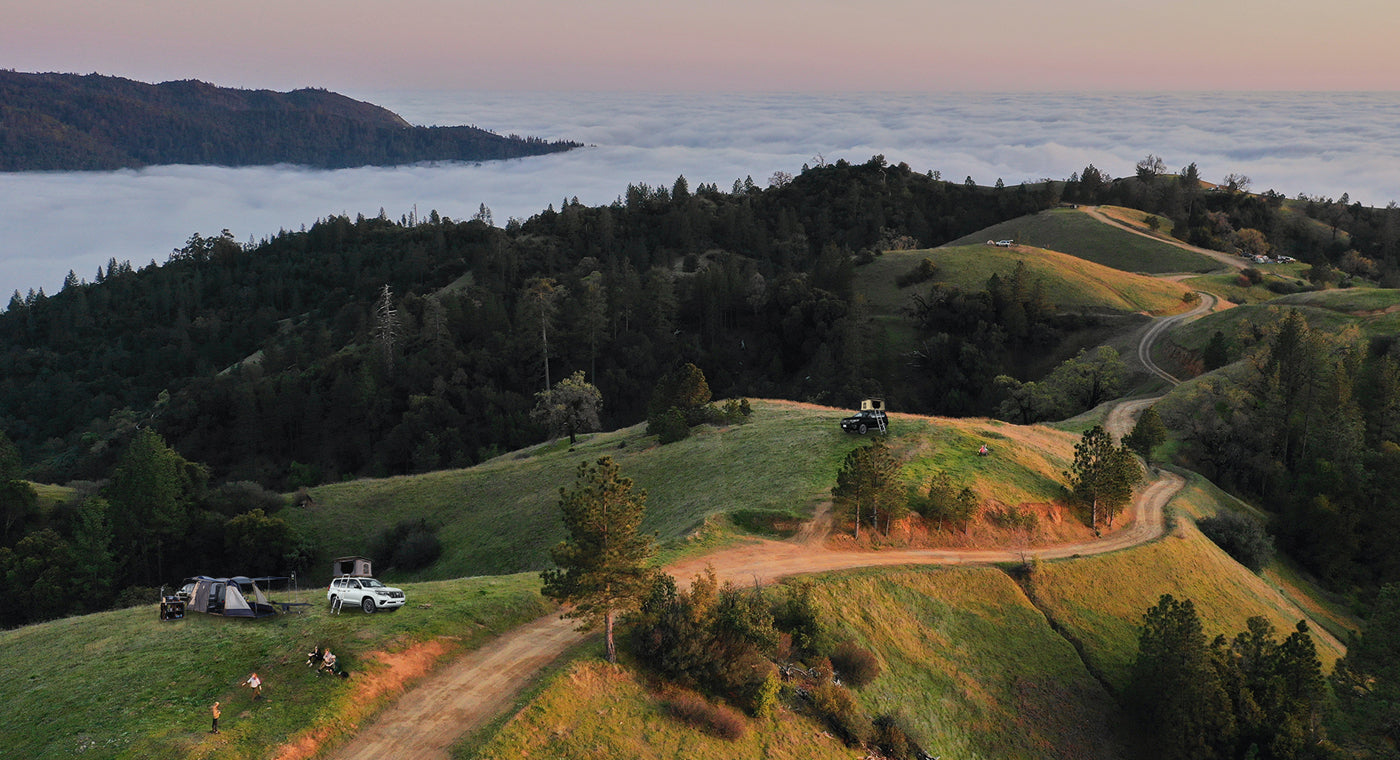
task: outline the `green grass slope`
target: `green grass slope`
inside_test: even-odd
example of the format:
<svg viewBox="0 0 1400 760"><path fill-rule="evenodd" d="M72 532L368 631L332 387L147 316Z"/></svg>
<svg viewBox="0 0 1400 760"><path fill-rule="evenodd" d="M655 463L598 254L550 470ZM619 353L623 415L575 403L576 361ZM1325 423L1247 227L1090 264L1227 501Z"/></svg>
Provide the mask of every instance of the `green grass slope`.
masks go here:
<svg viewBox="0 0 1400 760"><path fill-rule="evenodd" d="M1059 251L1106 266L1125 271L1150 273L1185 272L1203 272L1219 269L1220 265L1208 257L1182 249L1167 242L1149 239L1098 221L1081 211L1073 209L1053 209L995 225L951 242L951 246L982 244L987 240L1013 239L1019 244Z"/></svg>
<svg viewBox="0 0 1400 760"><path fill-rule="evenodd" d="M1250 616L1264 616L1284 636L1303 615L1268 579L1250 574L1186 523L1166 539L1114 554L1033 565L1021 586L1008 571L991 567L941 567L859 570L814 576L817 601L838 640L850 639L878 655L883 674L857 695L868 714L899 714L913 735L932 755L963 758L1129 758L1114 693L1123 687L1135 651L1141 615L1165 593L1195 601L1209 635L1238 633ZM663 712L658 685L627 669L580 660L551 681L491 739L458 757L656 758L685 756L749 758L850 757L853 751L833 746L821 725L805 715L804 703L787 693L783 710L771 720L751 720L745 737L729 743L678 723ZM1195 478L1174 504L1185 513L1209 514L1227 508L1228 497ZM1342 653L1334 639L1313 633L1327 671Z"/></svg>
<svg viewBox="0 0 1400 760"><path fill-rule="evenodd" d="M314 605L305 613L258 620L237 620L191 613L184 620L159 622L156 605L71 618L0 632L0 659L7 663L8 676L0 681L0 756L41 760L47 758L264 758L275 747L310 732L333 743L396 693L404 680L427 669L438 658L475 647L499 633L545 613L550 607L538 594L538 576L530 575L406 585L410 604L395 613L330 615L320 589L302 593ZM317 675L305 665L305 654L318 644L328 645L352 675L349 680ZM256 702L238 684L254 670L264 679L264 699ZM215 700L223 702L222 734L209 735L210 707Z"/></svg>
<svg viewBox="0 0 1400 760"><path fill-rule="evenodd" d="M1112 728L1113 701L1083 666L1071 645L1055 633L1007 574L994 568L932 568L905 570L859 571L817 576L817 602L842 639L850 638L877 653L884 673L857 695L869 714L899 714L925 749L935 755L963 758L1116 758ZM801 701L787 693L784 708L771 720L753 721L743 739L728 743L681 724L665 715L654 691L632 672L583 661L555 679L491 741L472 756L484 759L543 757L567 759L704 757L747 758L847 758L859 755L832 739L821 725L802 715Z"/></svg>
<svg viewBox="0 0 1400 760"><path fill-rule="evenodd" d="M1024 263L1031 277L1041 281L1047 298L1059 308L1072 311L1082 310L1169 313L1185 308L1181 297L1190 289L1176 282L1137 275L1053 250L1031 249L1021 246L1009 249L983 245L965 245L926 250L888 252L858 270L857 287L866 297L872 312L877 315L897 313L908 305L913 294L927 292L927 283L898 288L897 279L927 259L937 265L938 271L932 282L951 285L970 291L982 291L993 274L1008 276L1019 263Z"/></svg>
<svg viewBox="0 0 1400 760"><path fill-rule="evenodd" d="M850 411L788 402L756 401L750 423L722 428L698 426L691 438L661 447L638 426L588 437L570 449L566 441L508 455L468 469L322 486L312 490L315 505L287 513L297 524L321 537L323 550L332 556L362 553L373 534L403 519L424 518L438 526L444 555L419 577L440 578L536 570L549 566L548 550L565 536L557 508L559 489L573 484L578 465L608 454L649 495L644 530L657 532L662 542L676 545L715 515L742 509L779 510L808 516L828 496L841 462L850 450L868 440L841 431L837 422ZM1059 493L1058 476L1072 454L1072 436L1043 428L1022 428L990 420L954 420L895 415L891 430L891 445L908 451L911 479L939 468L1005 502L1049 501ZM1005 455L989 459L975 457L976 448L986 440Z"/></svg>

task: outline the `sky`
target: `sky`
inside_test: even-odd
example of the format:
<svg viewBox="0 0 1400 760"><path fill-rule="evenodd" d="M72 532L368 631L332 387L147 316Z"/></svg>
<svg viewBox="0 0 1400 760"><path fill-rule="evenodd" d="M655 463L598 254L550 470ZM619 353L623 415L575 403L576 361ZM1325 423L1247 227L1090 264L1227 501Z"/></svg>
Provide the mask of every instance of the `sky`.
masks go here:
<svg viewBox="0 0 1400 760"><path fill-rule="evenodd" d="M343 92L392 89L725 92L1157 90L1394 90L1400 87L1400 4L1389 0L1221 0L1057 0L713 0L678 2L671 0L409 0L391 3L365 0L0 0L0 66L17 70L112 74L150 82L194 78L225 86L284 90L313 85Z"/></svg>

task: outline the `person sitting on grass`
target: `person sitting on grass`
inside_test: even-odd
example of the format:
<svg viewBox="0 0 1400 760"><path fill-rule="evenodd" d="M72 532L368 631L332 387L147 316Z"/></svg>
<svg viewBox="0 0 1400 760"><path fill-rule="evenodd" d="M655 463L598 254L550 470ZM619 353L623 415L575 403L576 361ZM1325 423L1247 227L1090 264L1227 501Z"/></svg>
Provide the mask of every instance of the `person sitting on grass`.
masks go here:
<svg viewBox="0 0 1400 760"><path fill-rule="evenodd" d="M321 671L327 671L333 674L336 672L336 656L327 648L324 652L322 658L322 662L318 670L318 676Z"/></svg>
<svg viewBox="0 0 1400 760"><path fill-rule="evenodd" d="M317 644L315 650L307 655L307 666L318 666L322 663L324 654L321 645Z"/></svg>

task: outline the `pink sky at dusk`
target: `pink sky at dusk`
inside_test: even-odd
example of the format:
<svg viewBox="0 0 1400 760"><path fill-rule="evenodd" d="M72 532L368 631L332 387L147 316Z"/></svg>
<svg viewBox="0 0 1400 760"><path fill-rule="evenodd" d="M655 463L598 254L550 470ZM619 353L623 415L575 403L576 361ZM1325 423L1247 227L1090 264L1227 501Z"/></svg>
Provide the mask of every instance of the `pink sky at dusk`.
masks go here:
<svg viewBox="0 0 1400 760"><path fill-rule="evenodd" d="M194 78L226 86L278 89L317 86L345 92L386 89L727 91L1350 90L1400 90L1400 5L1390 0L1184 0L1148 3L1137 0L863 0L706 0L684 4L662 0L560 0L367 2L363 0L47 0L0 0L0 66L17 70L112 74L150 82Z"/></svg>

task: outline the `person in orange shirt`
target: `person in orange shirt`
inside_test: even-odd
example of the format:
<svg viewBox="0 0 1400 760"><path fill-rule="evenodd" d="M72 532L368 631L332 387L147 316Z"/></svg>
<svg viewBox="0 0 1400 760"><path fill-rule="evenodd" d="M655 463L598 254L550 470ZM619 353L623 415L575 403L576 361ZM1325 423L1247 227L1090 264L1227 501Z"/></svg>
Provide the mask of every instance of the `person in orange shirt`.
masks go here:
<svg viewBox="0 0 1400 760"><path fill-rule="evenodd" d="M211 733L220 733L218 723L221 715L220 702L214 701L212 708L212 726Z"/></svg>

